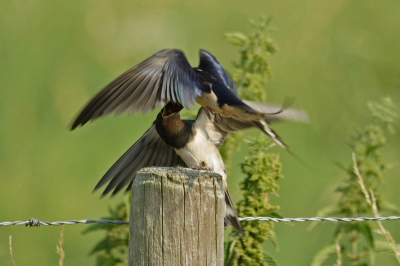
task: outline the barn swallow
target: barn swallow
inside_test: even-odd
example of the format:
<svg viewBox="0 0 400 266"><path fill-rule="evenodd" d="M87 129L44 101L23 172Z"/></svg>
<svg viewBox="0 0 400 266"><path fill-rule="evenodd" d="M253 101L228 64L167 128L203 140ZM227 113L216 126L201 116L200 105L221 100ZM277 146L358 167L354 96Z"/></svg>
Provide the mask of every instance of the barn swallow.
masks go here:
<svg viewBox="0 0 400 266"><path fill-rule="evenodd" d="M71 127L72 130L79 126L84 124L91 120L110 113L119 114L125 112L133 113L140 112L148 112L156 108L163 107L169 103L181 105L187 109L192 109L196 102L206 108L208 114L212 113L221 117L221 114L243 120L251 121L258 128L273 139L277 144L287 150L287 147L268 126L265 119L269 115L253 108L241 100L238 95L237 90L232 80L214 56L205 50L199 50L200 62L198 67L192 68L186 58L183 52L177 49L166 49L158 52L125 72L109 84L90 101L78 116Z"/></svg>
<svg viewBox="0 0 400 266"><path fill-rule="evenodd" d="M168 103L159 113L153 124L145 133L106 173L96 186L95 190L108 183L103 195L107 194L113 190L112 195L117 193L126 186L130 189L137 171L144 167L156 166L169 167L184 166L202 170L209 170L218 173L222 176L225 195L226 208L225 225L231 225L242 235L243 231L229 194L227 182L227 175L223 161L218 148L223 143L230 132L246 129L255 126L251 121L239 119L222 114L222 120L217 123L214 116L209 116L205 108L201 107L195 120L181 120L179 111L184 107L178 104ZM283 120L290 120L303 122L308 120L308 115L304 111L293 109L288 109L278 114L267 117L266 123ZM256 109L272 113L280 108L252 102L246 102Z"/></svg>

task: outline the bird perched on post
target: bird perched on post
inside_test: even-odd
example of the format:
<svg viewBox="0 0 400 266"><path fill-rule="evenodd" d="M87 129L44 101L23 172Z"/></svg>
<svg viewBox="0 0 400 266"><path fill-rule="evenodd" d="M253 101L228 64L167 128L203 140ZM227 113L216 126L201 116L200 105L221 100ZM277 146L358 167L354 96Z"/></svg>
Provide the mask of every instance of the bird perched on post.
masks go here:
<svg viewBox="0 0 400 266"><path fill-rule="evenodd" d="M219 151L219 146L222 145L230 132L246 129L255 126L252 122L222 115L222 120L216 123L215 116L209 116L204 108L200 108L195 120L181 120L179 112L183 107L178 104L168 103L159 113L153 124L135 144L113 165L98 183L95 190L108 183L103 195L107 194L113 190L112 194L115 194L125 187L130 190L137 171L144 167L156 166L165 167L186 166L196 169L214 171L222 176L225 195L226 209L225 224L233 226L241 235L243 231L229 194L225 166ZM307 113L301 110L287 109L278 114L267 116L265 122L273 122L283 120L289 120L303 122L309 121ZM250 106L261 111L273 113L280 108L254 102L247 102Z"/></svg>
<svg viewBox="0 0 400 266"><path fill-rule="evenodd" d="M142 111L147 112L157 108L163 107L169 103L177 104L191 110L196 102L203 106L209 115L213 114L220 117L221 114L243 120L250 121L258 128L274 140L277 144L286 149L288 148L268 126L265 119L269 114L253 108L239 98L235 85L229 76L213 55L204 50L199 50L200 62L198 67L192 68L188 62L183 52L177 49L166 49L158 52L127 71L110 83L89 102L73 123L72 129L84 124L91 120L110 113L119 114L125 112L134 113Z"/></svg>

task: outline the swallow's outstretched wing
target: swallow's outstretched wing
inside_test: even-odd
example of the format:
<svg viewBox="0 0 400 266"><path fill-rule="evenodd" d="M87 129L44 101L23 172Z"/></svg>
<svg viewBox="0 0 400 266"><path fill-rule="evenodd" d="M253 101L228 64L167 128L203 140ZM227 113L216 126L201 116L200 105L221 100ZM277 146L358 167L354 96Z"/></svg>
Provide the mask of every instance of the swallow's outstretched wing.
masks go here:
<svg viewBox="0 0 400 266"><path fill-rule="evenodd" d="M169 146L161 139L156 130L154 124L153 124L135 144L125 152L117 162L112 166L98 183L95 188L95 190L109 182L103 194L105 195L114 189L113 195L120 191L123 188L128 185L127 191L129 190L137 172L144 167L159 166L164 167L187 166L176 153L173 147Z"/></svg>
<svg viewBox="0 0 400 266"><path fill-rule="evenodd" d="M162 107L169 102L179 103L188 109L192 108L198 96L201 96L203 91L209 91L210 87L199 81L196 71L191 67L182 51L175 49L168 49L162 50L125 72L109 84L92 99L82 111L76 119L71 128L73 129L88 122L90 120L111 113L118 113L128 112L133 113L141 111L146 112L153 110L155 108ZM227 75L224 71L222 75Z"/></svg>
<svg viewBox="0 0 400 266"><path fill-rule="evenodd" d="M288 148L281 140L279 136L268 126L268 124L283 121L291 121L304 123L308 123L310 120L306 111L300 109L288 108L281 111L281 106L270 104L249 101L245 101L246 104L255 110L266 114L270 113L272 115L265 115L265 120L259 121L250 121L228 116L222 114L221 119L216 122L214 116L208 116L206 110L203 108L200 109L197 116L196 123L202 123L203 128L205 128L211 140L218 146L223 144L229 133L253 127L259 128L270 137L279 145L286 149Z"/></svg>

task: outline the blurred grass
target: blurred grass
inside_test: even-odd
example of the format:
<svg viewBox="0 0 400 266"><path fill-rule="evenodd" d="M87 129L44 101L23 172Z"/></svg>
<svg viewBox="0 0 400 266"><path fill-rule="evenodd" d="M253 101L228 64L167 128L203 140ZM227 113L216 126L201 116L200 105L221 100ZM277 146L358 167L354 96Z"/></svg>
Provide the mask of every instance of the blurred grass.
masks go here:
<svg viewBox="0 0 400 266"><path fill-rule="evenodd" d="M337 195L332 191L344 177L343 173L331 163L331 159L343 162L350 161L351 155L346 143L355 125L362 125L368 118L366 101L388 95L398 104L400 97L400 53L398 46L400 26L399 1L319 1L315 0L289 1L215 1L207 0L199 2L177 1L98 1L0 0L0 164L1 174L0 221L26 220L33 217L51 221L73 219L98 218L104 215L109 205L114 205L123 199L120 195L112 199L99 199L99 193L91 194L93 187L111 165L137 140L153 121L155 114L103 118L73 132L68 132L68 127L75 115L92 96L117 75L161 49L178 48L184 51L192 65L198 64L198 49L203 48L211 51L228 70L232 70L231 62L238 57L236 49L225 41L223 33L250 30L246 19L265 14L274 16L272 24L278 29L273 34L281 50L271 58L275 81L269 84L267 94L269 101L281 103L286 96L296 96L295 105L309 111L313 123L309 125L279 124L274 127L295 152L314 166L309 170L289 155L276 148L274 152L280 152L285 179L280 181L280 198L272 203L281 206L281 213L287 217L313 216L318 209L335 201ZM12 265L8 250L8 236L13 234L13 251L17 265L45 265L56 264L58 259L55 248L60 228L54 227L31 228L17 227L0 227L0 265ZM322 243L329 241L334 224L324 223L311 232L306 231L307 224L277 225L276 229L280 244L280 251L276 252L270 244L265 245L269 252L282 265L307 265ZM66 252L65 265L92 265L95 259L87 254L102 235L81 235L85 225L65 226L63 248ZM400 205L398 167L387 172L385 189L388 200ZM234 155L230 180L230 188L234 201L238 201L239 164L246 152L244 148L241 153ZM399 162L399 133L389 140L388 158L394 162ZM397 222L388 222L384 225L400 240ZM376 260L384 265L395 265L395 260L387 256Z"/></svg>

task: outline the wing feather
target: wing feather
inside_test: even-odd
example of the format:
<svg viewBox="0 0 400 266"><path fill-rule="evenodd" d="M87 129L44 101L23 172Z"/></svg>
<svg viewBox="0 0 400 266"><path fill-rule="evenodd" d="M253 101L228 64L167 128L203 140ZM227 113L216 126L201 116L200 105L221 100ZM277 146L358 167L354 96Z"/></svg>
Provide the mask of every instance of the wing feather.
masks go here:
<svg viewBox="0 0 400 266"><path fill-rule="evenodd" d="M182 51L175 49L167 49L158 52L124 73L114 80L95 96L86 106L78 116L72 125L72 129L84 124L93 119L113 112L118 113L129 112L133 113L142 111L147 112L155 108L163 106L170 101L181 104L188 109L192 108L198 96L205 90L204 86L199 80L196 71L191 67ZM160 78L164 82L157 82Z"/></svg>
<svg viewBox="0 0 400 266"><path fill-rule="evenodd" d="M106 102L101 106L97 112L100 114L96 117L98 117L102 115L110 113L114 111L119 112L119 110L120 106L124 104L125 102L129 101L130 98L138 97L138 94L142 93L138 90L139 91L134 91L132 92L131 88L140 86L140 84L144 81L144 77L140 75L135 75L137 76L134 76L126 82L119 88L118 87L118 92L114 93L113 97L110 97L107 102Z"/></svg>
<svg viewBox="0 0 400 266"><path fill-rule="evenodd" d="M185 166L184 162L181 159L176 153L174 149L165 143L158 134L153 124L135 144L129 148L107 172L98 183L95 188L95 190L108 183L103 195L108 193L114 189L113 194L117 193L119 191L125 186L133 181L137 172L144 167L158 166L163 167L172 167L180 165Z"/></svg>

